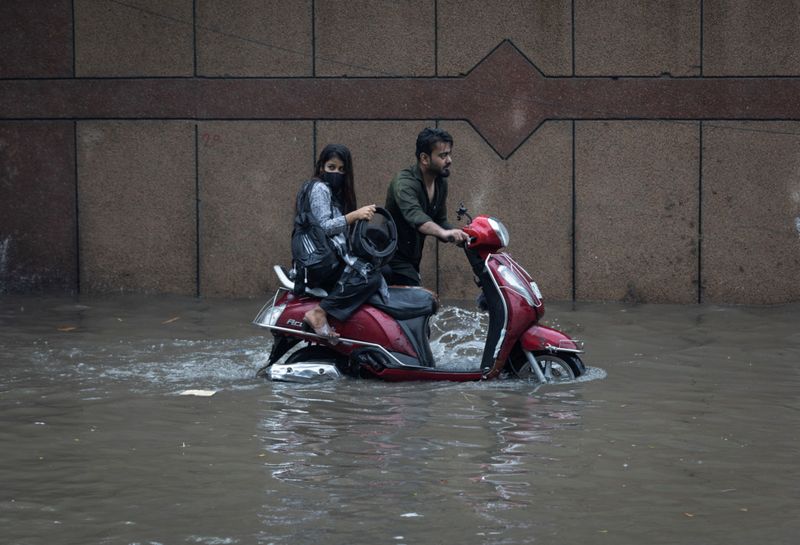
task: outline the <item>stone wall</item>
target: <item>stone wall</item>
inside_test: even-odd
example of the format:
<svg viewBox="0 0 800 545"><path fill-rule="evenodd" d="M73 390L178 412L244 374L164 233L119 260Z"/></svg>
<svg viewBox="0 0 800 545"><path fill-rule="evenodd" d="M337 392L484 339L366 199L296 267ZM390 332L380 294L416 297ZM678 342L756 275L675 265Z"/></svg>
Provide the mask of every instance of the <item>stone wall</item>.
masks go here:
<svg viewBox="0 0 800 545"><path fill-rule="evenodd" d="M415 135L424 126L439 125L455 135L450 210L461 200L474 212L499 216L512 233L509 250L532 273L549 299L695 303L699 302L765 304L800 301L800 32L800 0L677 0L673 1L571 0L5 0L0 3L0 293L173 293L209 296L261 296L275 288L271 265L288 262L293 198L298 185L310 175L317 151L328 142L342 142L353 150L359 202L382 204L391 175L413 162ZM459 249L429 243L423 269L424 282L445 297L473 297L475 289Z"/></svg>

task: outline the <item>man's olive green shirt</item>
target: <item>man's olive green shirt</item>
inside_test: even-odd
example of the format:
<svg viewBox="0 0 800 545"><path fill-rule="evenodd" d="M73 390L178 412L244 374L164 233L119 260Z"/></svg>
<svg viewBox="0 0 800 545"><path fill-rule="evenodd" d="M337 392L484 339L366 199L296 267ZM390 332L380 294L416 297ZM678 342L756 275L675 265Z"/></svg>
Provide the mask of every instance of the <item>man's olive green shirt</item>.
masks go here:
<svg viewBox="0 0 800 545"><path fill-rule="evenodd" d="M446 204L448 189L447 181L441 177L437 177L434 183L434 199L429 200L419 165L416 164L399 172L393 179L388 188L385 207L391 214L397 226L398 238L397 251L389 264L394 272L413 278L418 276L425 236L417 230L425 222L434 222L444 229L453 228L447 221Z"/></svg>

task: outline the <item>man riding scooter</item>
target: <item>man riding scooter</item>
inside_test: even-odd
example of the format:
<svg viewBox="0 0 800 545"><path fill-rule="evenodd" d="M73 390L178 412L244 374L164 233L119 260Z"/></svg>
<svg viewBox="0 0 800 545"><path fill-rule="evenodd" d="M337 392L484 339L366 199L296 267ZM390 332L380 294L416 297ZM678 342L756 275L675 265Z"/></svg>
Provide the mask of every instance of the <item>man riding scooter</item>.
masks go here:
<svg viewBox="0 0 800 545"><path fill-rule="evenodd" d="M461 229L455 228L447 221L446 205L453 139L449 133L439 128L427 128L419 133L416 143L416 164L400 171L392 180L387 191L386 208L392 216L397 227L398 239L397 250L389 265L391 272L387 277L387 284L394 285L421 286L420 263L426 236L434 236L443 242L465 243L469 237Z"/></svg>

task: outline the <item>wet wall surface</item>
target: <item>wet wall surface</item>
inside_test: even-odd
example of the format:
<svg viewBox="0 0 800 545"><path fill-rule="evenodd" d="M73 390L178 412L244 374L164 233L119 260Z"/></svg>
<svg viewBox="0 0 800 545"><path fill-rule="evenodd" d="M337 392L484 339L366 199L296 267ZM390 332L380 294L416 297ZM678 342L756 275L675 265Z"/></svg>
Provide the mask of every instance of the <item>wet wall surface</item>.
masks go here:
<svg viewBox="0 0 800 545"><path fill-rule="evenodd" d="M0 519L5 541L12 544L73 543L482 543L794 543L800 526L794 512L798 501L800 346L797 305L758 307L591 304L548 304L546 323L586 341L587 380L559 386L540 386L528 381L387 384L363 379L307 385L268 383L253 376L266 359L271 337L249 323L264 301L125 296L82 299L5 297L0 304L0 483ZM480 359L485 317L465 303L445 305L433 323L433 351L439 362L458 364ZM215 392L209 397L178 395L189 388Z"/></svg>
<svg viewBox="0 0 800 545"><path fill-rule="evenodd" d="M403 3L238 0L234 2L114 0L7 0L0 5L0 293L107 293L121 291L231 297L256 296L276 286L268 272L274 264L287 265L293 195L311 173L317 151L330 142L344 143L353 150L359 202L383 204L390 178L414 161L414 141L420 128L437 124L455 137L450 194L450 211L463 201L472 212L497 216L510 228L511 249L557 300L669 303L773 304L800 301L800 187L797 180L800 71L796 25L799 1L673 2L642 9L627 2L411 0ZM470 271L455 249L430 244L423 269L425 285L449 298L469 297Z"/></svg>

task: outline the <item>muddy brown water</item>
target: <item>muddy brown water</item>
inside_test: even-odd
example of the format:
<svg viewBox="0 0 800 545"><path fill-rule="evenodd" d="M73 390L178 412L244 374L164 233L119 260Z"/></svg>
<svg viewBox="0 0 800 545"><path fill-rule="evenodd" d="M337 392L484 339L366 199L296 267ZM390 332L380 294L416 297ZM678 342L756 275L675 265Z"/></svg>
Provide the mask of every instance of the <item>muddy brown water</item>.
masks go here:
<svg viewBox="0 0 800 545"><path fill-rule="evenodd" d="M588 379L565 385L538 387L529 381L391 384L354 380L306 385L267 383L253 376L266 359L271 337L249 323L264 301L201 300L175 297L121 297L74 300L3 296L0 309L0 542L12 544L324 543L328 544L719 543L797 544L800 533L800 399L800 305L765 308L596 304L548 304L547 323L587 342ZM433 330L435 355L452 364L479 360L483 317L467 304L450 304L438 314ZM177 395L187 389L214 390L211 397Z"/></svg>

